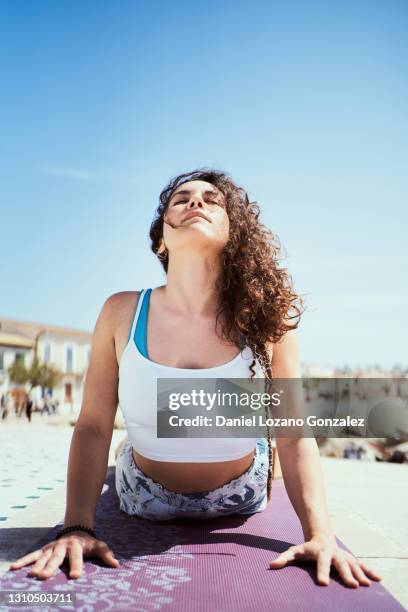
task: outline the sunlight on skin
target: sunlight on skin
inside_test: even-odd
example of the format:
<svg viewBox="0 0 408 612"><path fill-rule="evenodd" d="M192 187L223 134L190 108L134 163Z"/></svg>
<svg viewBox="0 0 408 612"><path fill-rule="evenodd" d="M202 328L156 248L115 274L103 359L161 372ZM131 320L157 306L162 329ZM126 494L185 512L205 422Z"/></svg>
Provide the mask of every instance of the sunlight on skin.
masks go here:
<svg viewBox="0 0 408 612"><path fill-rule="evenodd" d="M367 567L357 559L350 553L340 548L332 537L323 538L321 537L315 537L302 544L290 547L282 553L274 560L270 562L270 569L280 569L294 561L298 562L316 560L317 564L317 579L319 584L326 587L330 582L329 574L332 564L346 585L352 588L356 588L361 585L364 586L371 586L371 579L379 582L382 578L373 570Z"/></svg>

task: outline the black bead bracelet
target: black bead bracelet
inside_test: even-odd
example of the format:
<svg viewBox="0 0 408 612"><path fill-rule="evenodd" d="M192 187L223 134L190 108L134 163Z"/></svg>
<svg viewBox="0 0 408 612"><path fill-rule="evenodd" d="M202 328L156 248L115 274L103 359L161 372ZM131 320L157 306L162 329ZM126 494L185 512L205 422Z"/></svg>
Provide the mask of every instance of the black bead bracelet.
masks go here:
<svg viewBox="0 0 408 612"><path fill-rule="evenodd" d="M84 525L71 525L73 526L66 527L59 531L55 538L56 539L58 539L64 535L71 532L76 531L82 531L86 532L92 536L96 539L97 537L95 531L91 528Z"/></svg>

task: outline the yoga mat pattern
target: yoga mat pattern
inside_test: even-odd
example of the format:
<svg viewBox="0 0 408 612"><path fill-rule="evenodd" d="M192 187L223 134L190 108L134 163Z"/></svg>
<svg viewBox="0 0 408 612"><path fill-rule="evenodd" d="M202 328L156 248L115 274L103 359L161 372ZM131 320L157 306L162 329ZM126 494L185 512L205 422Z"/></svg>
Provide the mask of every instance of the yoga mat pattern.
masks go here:
<svg viewBox="0 0 408 612"><path fill-rule="evenodd" d="M77 612L107 611L124 612L147 612L159 610L163 612L250 612L262 610L295 612L333 610L337 612L400 612L404 609L380 583L373 582L371 586L352 589L344 585L334 569L331 573L329 586L319 586L316 581L316 563L295 563L278 570L268 569L269 562L291 545L303 542L303 535L299 521L291 505L282 480L274 481L271 501L263 512L247 516L232 516L198 521L177 519L166 523L155 523L126 514L120 510L114 479L114 471L110 469L96 510L95 527L100 538L106 541L121 563L120 568L109 568L99 559L85 558L83 575L78 579L69 579L68 574L69 565L67 558L53 577L44 581L27 575L30 566L14 571L9 571L0 578L0 589L5 590L20 590L46 592L75 592ZM62 521L34 544L28 553L51 541L61 526ZM54 605L26 607L23 610L55 611L75 608ZM0 607L2 611L7 612L17 607ZM345 550L349 549L338 540L338 544Z"/></svg>

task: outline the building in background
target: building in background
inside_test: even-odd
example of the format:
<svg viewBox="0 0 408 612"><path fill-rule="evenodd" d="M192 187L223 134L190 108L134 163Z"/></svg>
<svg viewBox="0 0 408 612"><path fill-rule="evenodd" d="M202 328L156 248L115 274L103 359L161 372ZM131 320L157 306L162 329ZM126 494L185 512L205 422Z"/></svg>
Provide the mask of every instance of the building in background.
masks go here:
<svg viewBox="0 0 408 612"><path fill-rule="evenodd" d="M40 363L46 363L58 369L63 374L62 379L58 386L52 390L52 398L59 400L61 410L67 409L72 410L82 403L83 387L90 356L92 334L87 331L39 323L25 322L4 317L0 317L0 395L14 389L22 388L28 391L29 385L18 385L9 380L7 370L13 363L15 359L20 359L28 369L34 359L36 348ZM31 395L34 402L40 402L47 390L37 387L32 390Z"/></svg>

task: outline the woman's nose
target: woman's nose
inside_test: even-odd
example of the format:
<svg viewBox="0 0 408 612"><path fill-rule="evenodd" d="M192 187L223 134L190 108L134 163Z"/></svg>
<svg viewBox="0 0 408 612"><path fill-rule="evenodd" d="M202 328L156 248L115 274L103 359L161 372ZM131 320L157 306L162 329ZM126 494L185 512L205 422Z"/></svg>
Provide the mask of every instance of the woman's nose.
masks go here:
<svg viewBox="0 0 408 612"><path fill-rule="evenodd" d="M188 204L189 208L200 207L204 206L203 205L202 201L198 199L194 199Z"/></svg>

